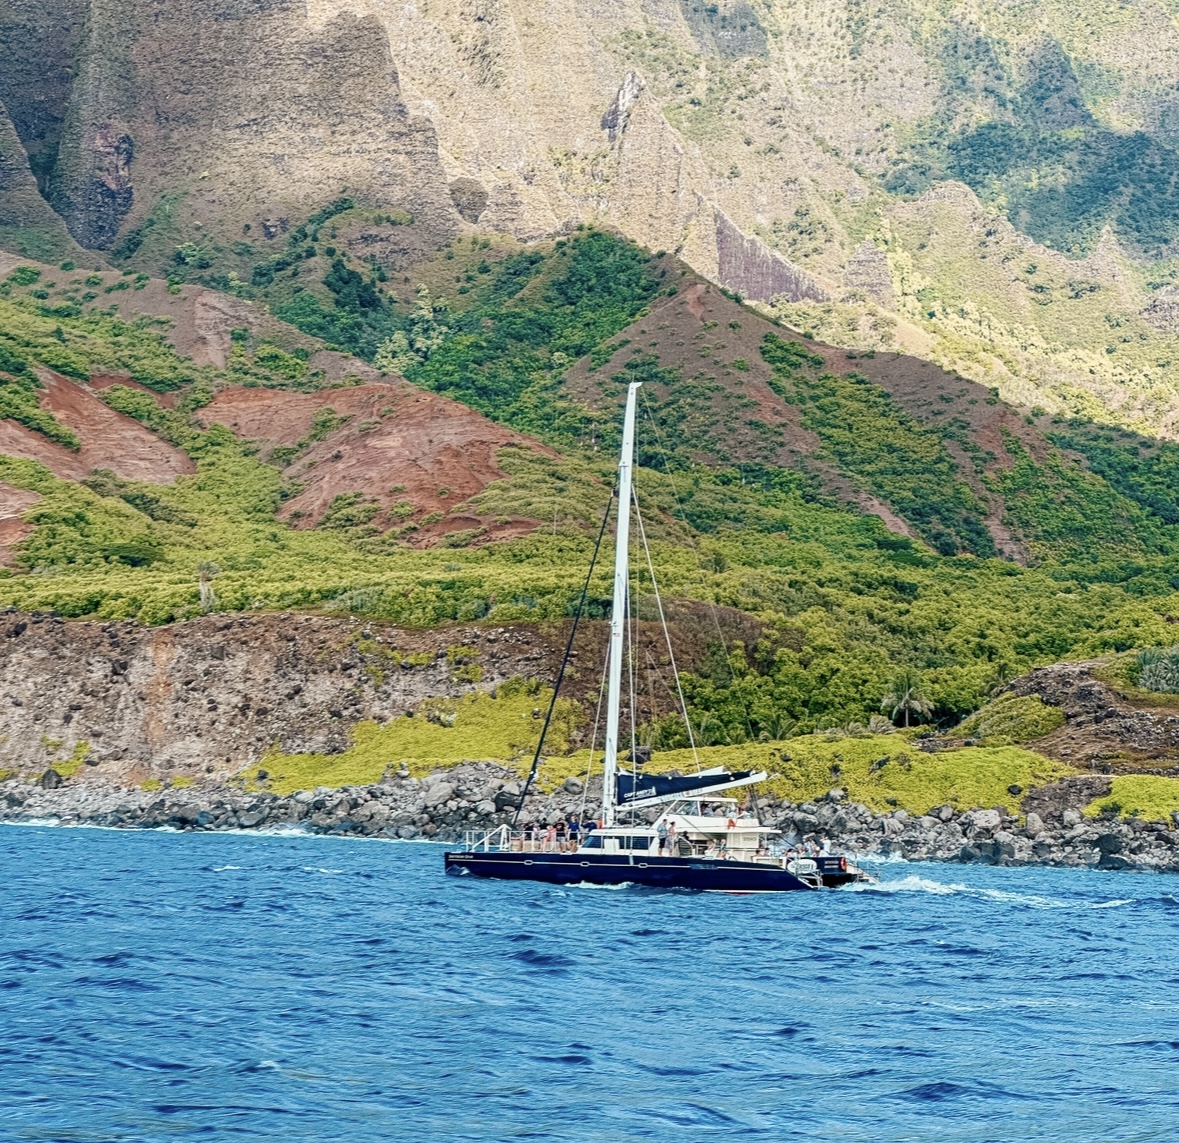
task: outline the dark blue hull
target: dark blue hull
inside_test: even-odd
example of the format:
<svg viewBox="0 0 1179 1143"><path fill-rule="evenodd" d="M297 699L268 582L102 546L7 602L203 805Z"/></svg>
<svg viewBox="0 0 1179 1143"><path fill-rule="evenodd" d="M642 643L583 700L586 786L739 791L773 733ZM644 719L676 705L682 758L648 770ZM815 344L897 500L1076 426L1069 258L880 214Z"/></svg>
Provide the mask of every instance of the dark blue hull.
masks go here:
<svg viewBox="0 0 1179 1143"><path fill-rule="evenodd" d="M746 893L806 890L816 888L779 866L746 862L692 858L617 855L505 852L457 852L444 855L447 874L536 881L561 885L584 883L599 885L633 884L656 888ZM841 858L817 859L824 886L833 887L857 880L857 875L841 868Z"/></svg>

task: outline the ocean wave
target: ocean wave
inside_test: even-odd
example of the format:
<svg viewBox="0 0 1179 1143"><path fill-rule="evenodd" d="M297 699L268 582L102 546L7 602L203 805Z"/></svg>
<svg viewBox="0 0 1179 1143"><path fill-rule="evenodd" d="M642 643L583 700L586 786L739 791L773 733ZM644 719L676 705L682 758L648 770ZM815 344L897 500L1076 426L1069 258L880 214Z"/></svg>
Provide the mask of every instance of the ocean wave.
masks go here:
<svg viewBox="0 0 1179 1143"><path fill-rule="evenodd" d="M939 896L961 895L981 900L1045 910L1080 909L1106 909L1120 907L1137 902L1135 898L1118 898L1097 902L1053 897L985 887L970 886L960 883L945 883L914 874L896 880L848 886L844 891L867 893L926 893Z"/></svg>
<svg viewBox="0 0 1179 1143"><path fill-rule="evenodd" d="M615 891L633 888L635 883L631 882L623 882L616 884L609 884L605 885L584 881L571 883L566 888L599 890L608 891Z"/></svg>

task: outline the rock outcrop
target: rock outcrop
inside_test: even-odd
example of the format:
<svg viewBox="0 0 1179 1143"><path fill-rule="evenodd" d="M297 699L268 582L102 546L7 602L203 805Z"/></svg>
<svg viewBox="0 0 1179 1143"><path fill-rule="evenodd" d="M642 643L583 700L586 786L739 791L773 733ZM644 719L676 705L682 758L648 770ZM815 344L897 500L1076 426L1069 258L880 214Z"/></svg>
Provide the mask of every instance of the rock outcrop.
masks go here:
<svg viewBox="0 0 1179 1143"><path fill-rule="evenodd" d="M1037 750L1061 761L1107 773L1142 773L1172 775L1179 773L1179 706L1167 705L1167 696L1160 695L1155 703L1145 697L1130 698L1094 673L1108 665L1103 659L1039 667L1011 685L1015 694L1039 696L1044 703L1059 708L1065 716L1065 725L1035 744Z"/></svg>
<svg viewBox="0 0 1179 1143"><path fill-rule="evenodd" d="M267 220L303 216L335 195L349 190L372 204L410 208L440 234L452 233L458 224L432 124L406 109L386 32L377 18L346 10L313 24L303 0L246 0L108 4L95 0L57 3L50 12L20 0L0 21L2 33L21 53L22 66L49 53L44 67L28 67L24 85L0 84L0 91L22 135L40 148L41 189L81 245L106 250L166 200L170 225L240 238L243 226L268 235ZM55 32L39 43L38 32Z"/></svg>

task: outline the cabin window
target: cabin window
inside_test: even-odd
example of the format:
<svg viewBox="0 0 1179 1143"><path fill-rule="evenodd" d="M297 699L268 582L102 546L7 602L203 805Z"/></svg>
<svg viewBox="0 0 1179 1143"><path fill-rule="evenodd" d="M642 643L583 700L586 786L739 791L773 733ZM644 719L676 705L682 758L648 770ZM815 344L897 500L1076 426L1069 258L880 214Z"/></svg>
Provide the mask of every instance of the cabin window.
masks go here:
<svg viewBox="0 0 1179 1143"><path fill-rule="evenodd" d="M597 834L591 834L584 839L580 848L602 848L602 837Z"/></svg>
<svg viewBox="0 0 1179 1143"><path fill-rule="evenodd" d="M651 837L620 837L617 839L619 848L634 851L647 851L650 847Z"/></svg>

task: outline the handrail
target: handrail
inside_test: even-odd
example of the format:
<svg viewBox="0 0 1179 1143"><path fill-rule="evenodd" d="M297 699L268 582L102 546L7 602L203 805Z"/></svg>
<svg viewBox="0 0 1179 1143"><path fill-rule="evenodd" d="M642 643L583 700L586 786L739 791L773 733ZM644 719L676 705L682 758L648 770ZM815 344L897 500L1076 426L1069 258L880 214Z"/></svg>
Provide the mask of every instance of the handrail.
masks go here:
<svg viewBox="0 0 1179 1143"><path fill-rule="evenodd" d="M467 850L471 852L483 851L490 852L493 845L497 848L505 848L510 838L510 830L508 825L503 824L480 835L475 831L467 831L465 837L465 845Z"/></svg>

